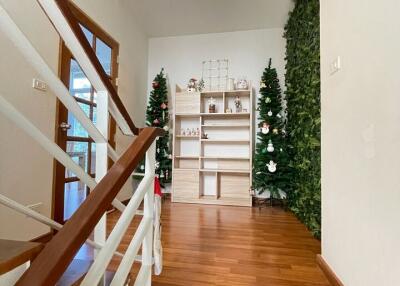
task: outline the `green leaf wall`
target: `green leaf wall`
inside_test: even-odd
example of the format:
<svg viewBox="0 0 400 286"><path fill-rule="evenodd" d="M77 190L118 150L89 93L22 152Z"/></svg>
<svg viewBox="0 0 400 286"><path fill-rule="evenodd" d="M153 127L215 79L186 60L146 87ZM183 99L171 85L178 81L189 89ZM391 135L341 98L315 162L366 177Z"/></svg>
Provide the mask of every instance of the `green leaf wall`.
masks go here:
<svg viewBox="0 0 400 286"><path fill-rule="evenodd" d="M321 150L320 146L321 130L320 91L320 47L319 0L296 0L294 9L291 13L285 29L285 37L287 41L286 60L286 95L288 116L287 129L289 133L289 142L291 153L291 160L290 165L294 171L294 175L291 186L292 190L289 194L289 207L298 217L313 233L316 237L320 237L321 231Z"/></svg>

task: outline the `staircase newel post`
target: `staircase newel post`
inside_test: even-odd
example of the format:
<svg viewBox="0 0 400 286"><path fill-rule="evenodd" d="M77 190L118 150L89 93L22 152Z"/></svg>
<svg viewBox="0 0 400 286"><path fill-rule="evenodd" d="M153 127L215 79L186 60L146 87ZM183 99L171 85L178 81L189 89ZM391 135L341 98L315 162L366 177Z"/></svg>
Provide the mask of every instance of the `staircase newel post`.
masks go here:
<svg viewBox="0 0 400 286"><path fill-rule="evenodd" d="M153 235L154 223L152 223L143 241L142 250L142 266L149 266L149 271L146 282L145 286L150 286L151 284L153 252ZM144 217L154 219L154 178L144 198ZM154 141L146 153L145 172L146 175L151 174L155 177L155 168L156 146L156 139Z"/></svg>

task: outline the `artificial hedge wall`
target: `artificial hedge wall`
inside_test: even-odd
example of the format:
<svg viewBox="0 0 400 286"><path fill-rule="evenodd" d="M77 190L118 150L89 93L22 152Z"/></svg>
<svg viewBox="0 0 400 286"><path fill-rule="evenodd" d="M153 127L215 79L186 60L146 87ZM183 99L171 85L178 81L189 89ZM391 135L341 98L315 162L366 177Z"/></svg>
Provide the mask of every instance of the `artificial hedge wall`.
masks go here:
<svg viewBox="0 0 400 286"><path fill-rule="evenodd" d="M320 149L321 127L320 100L320 49L319 0L296 0L294 9L290 14L284 35L287 41L286 60L286 73L287 127L289 134L289 144L291 152L291 160L290 165L294 171L294 177L292 181L291 190L288 194L288 202L291 209L299 218L313 233L318 238L321 234L321 153Z"/></svg>

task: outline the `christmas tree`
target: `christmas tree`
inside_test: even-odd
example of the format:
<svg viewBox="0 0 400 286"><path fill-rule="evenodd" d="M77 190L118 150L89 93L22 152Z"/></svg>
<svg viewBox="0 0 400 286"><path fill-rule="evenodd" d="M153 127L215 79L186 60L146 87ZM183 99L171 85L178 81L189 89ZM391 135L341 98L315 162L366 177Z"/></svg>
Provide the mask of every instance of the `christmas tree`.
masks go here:
<svg viewBox="0 0 400 286"><path fill-rule="evenodd" d="M164 187L166 183L171 183L172 167L172 162L170 148L169 120L168 101L168 97L167 82L164 70L163 68L160 73L156 75L156 76L152 83L153 90L151 91L146 112L146 124L147 126L163 128L166 131L164 136L159 138L156 143L156 173L160 179L160 184ZM136 172L144 173L144 159Z"/></svg>
<svg viewBox="0 0 400 286"><path fill-rule="evenodd" d="M289 159L286 143L285 118L282 103L282 96L279 81L277 74L276 69L271 67L271 60L270 58L268 67L264 70L260 86L260 93L258 101L259 121L260 130L257 134L257 140L253 171L253 188L260 192L270 191L273 198L280 198L282 193L287 191L287 185L289 181L289 169L288 165Z"/></svg>

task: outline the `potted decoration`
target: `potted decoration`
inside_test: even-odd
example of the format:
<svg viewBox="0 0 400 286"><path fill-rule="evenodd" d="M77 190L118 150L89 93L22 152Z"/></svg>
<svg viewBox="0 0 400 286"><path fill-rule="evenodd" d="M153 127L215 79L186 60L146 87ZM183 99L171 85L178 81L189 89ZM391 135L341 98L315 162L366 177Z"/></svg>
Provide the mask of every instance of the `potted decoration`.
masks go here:
<svg viewBox="0 0 400 286"><path fill-rule="evenodd" d="M209 113L216 113L216 107L215 100L212 96L208 101L209 109Z"/></svg>

